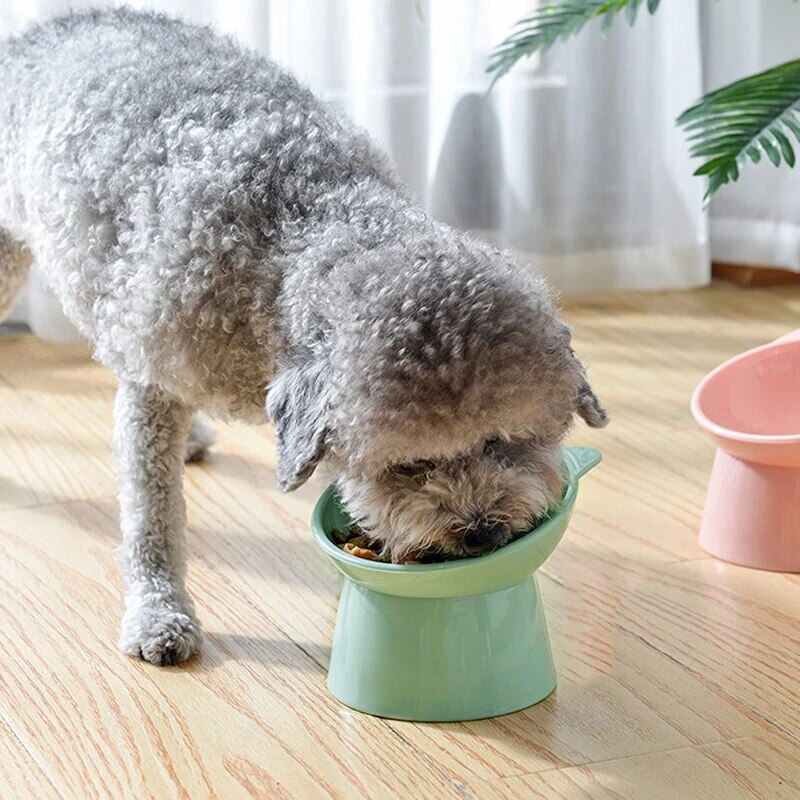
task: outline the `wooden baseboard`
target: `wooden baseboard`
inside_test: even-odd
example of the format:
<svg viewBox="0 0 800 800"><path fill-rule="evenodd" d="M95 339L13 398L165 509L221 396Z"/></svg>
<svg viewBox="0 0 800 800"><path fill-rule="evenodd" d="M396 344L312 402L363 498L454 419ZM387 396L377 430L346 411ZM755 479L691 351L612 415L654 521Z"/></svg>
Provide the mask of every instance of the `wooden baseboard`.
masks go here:
<svg viewBox="0 0 800 800"><path fill-rule="evenodd" d="M771 267L763 267L755 265L745 265L717 262L712 262L712 274L714 278L731 282L739 286L752 288L785 285L800 284L800 273Z"/></svg>

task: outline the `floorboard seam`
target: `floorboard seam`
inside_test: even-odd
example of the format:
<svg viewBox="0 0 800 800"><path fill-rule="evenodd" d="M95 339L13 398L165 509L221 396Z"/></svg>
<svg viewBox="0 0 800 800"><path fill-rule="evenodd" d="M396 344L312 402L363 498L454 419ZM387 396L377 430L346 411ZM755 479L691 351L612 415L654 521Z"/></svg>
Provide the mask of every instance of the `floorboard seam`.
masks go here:
<svg viewBox="0 0 800 800"><path fill-rule="evenodd" d="M51 786L57 797L62 798L66 797L58 788L46 770L45 766L33 751L23 741L9 718L0 713L0 720L5 726L14 740L28 755L33 762L37 766L47 782Z"/></svg>
<svg viewBox="0 0 800 800"><path fill-rule="evenodd" d="M27 510L42 509L50 507L65 507L83 503L86 504L92 504L100 501L111 500L115 501L118 499L116 494L114 495L103 495L91 497L60 500L55 500L37 503L9 506L0 508L0 520L3 514Z"/></svg>
<svg viewBox="0 0 800 800"><path fill-rule="evenodd" d="M543 775L548 773L563 772L572 769L579 769L616 763L638 758L693 750L700 751L704 748L715 745L731 743L751 739L757 739L758 735L745 735L699 744L691 744L678 747L661 749L612 758L595 760L527 772L518 773L488 780L487 783L495 783L514 778Z"/></svg>
<svg viewBox="0 0 800 800"><path fill-rule="evenodd" d="M631 629L615 622L614 627L632 635L638 639L646 646L654 650L702 681L707 681L708 685L714 687L739 704L761 722L795 741L800 742L800 736L785 728L778 722L766 716L759 710L735 695L730 694L728 690L715 681L711 680L659 647L642 635ZM751 737L734 737L738 738L753 738ZM725 741L733 741L736 739L730 739Z"/></svg>
<svg viewBox="0 0 800 800"><path fill-rule="evenodd" d="M477 800L476 796L466 787L451 776L434 760L426 753L418 748L387 720L381 720L383 727L400 740L422 759L426 761L442 778L448 782L459 795L467 800Z"/></svg>

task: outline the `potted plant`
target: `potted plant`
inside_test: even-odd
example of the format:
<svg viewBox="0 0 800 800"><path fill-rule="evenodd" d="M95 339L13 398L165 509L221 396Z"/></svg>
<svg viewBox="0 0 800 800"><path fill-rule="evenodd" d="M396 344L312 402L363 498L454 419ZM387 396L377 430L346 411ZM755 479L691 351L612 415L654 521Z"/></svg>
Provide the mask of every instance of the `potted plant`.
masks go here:
<svg viewBox="0 0 800 800"><path fill-rule="evenodd" d="M800 140L800 60L794 60L744 78L707 94L678 117L677 122L686 132L692 155L706 160L694 173L707 178L706 203L721 186L737 179L748 161L758 163L763 155L777 167L783 162L793 167L796 159L792 140ZM623 13L630 24L634 24L643 5L653 15L660 6L660 0L561 0L545 3L515 25L509 35L493 51L486 71L493 76L492 85L508 73L519 60L547 49L556 42L577 34L592 20L600 20L604 31L608 29L618 14Z"/></svg>

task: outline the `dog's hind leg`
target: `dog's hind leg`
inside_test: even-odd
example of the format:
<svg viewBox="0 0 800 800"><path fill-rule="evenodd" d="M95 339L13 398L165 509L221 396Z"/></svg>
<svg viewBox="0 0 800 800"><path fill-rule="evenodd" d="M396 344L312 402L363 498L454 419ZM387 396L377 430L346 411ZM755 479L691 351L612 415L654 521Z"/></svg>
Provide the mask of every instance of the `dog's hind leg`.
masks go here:
<svg viewBox="0 0 800 800"><path fill-rule="evenodd" d="M207 454L208 450L213 444L215 440L215 436L214 429L210 422L202 415L198 413L192 419L186 443L184 457L185 463L202 461Z"/></svg>
<svg viewBox="0 0 800 800"><path fill-rule="evenodd" d="M115 445L120 493L122 542L120 561L126 586L126 610L123 618L120 646L123 651L159 665L174 664L189 658L199 647L201 636L192 601L185 588L185 503L182 486L184 453L192 416L191 410L158 387L120 382L115 407Z"/></svg>
<svg viewBox="0 0 800 800"><path fill-rule="evenodd" d="M4 319L13 306L19 292L25 282L32 259L31 253L25 244L15 239L4 228L0 227L0 322Z"/></svg>

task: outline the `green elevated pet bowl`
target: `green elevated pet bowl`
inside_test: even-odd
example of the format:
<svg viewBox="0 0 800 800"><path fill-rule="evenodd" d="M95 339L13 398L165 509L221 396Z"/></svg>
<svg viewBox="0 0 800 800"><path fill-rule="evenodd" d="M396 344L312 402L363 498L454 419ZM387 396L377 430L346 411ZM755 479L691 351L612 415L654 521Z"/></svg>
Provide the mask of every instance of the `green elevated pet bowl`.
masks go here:
<svg viewBox="0 0 800 800"><path fill-rule="evenodd" d="M536 573L563 536L575 505L580 477L599 462L602 455L593 448L573 447L565 449L567 483L563 500L538 527L514 542L486 556L437 564L399 565L372 562L344 553L329 539L332 528L346 529L352 522L331 488L324 492L313 511L312 526L316 541L344 577L330 661L328 685L333 695L347 706L376 716L415 721L455 721L498 716L533 705L548 696L556 686L556 676Z"/></svg>

